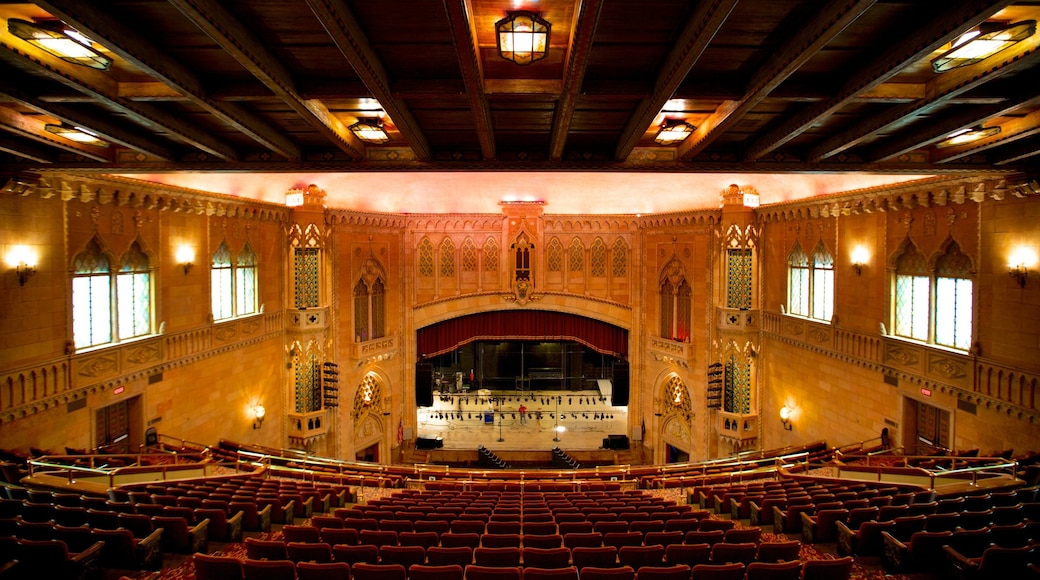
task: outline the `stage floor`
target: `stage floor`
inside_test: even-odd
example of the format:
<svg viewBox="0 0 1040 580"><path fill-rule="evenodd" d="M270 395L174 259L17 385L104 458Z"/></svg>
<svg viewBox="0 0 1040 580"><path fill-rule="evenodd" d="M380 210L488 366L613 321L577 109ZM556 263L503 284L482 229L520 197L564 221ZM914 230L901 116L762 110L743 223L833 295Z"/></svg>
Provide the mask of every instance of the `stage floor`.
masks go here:
<svg viewBox="0 0 1040 580"><path fill-rule="evenodd" d="M602 440L610 434L629 435L627 407L611 407L609 397L602 397L598 391L537 391L520 394L513 391L482 391L475 393L434 393L434 407L418 408L418 436L424 438L441 437L445 449L476 449L480 444L495 450L549 450L556 445L567 450L594 450L602 447ZM526 406L527 418L522 424L518 410L521 405Z"/></svg>

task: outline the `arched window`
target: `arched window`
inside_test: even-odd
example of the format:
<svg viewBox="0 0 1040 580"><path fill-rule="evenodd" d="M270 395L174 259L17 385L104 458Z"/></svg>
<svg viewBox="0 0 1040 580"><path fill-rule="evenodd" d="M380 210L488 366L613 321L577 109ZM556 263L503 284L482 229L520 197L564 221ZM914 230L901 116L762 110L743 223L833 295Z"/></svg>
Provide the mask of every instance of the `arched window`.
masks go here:
<svg viewBox="0 0 1040 580"><path fill-rule="evenodd" d="M518 281L531 281L531 253L535 246L528 240L526 233L521 233L516 239L510 248L514 256L514 279Z"/></svg>
<svg viewBox="0 0 1040 580"><path fill-rule="evenodd" d="M152 299L151 274L148 256L142 250L139 243L134 241L123 258L120 270L116 278L117 292L116 302L117 306L118 334L120 341L152 333Z"/></svg>
<svg viewBox="0 0 1040 580"><path fill-rule="evenodd" d="M660 279L659 291L661 316L660 323L660 337L683 342L688 341L691 335L692 290L685 277L684 266L677 258L673 258L665 267Z"/></svg>
<svg viewBox="0 0 1040 580"><path fill-rule="evenodd" d="M563 272L563 255L564 251L561 243L558 238L552 238L549 243L547 253L547 270L550 272Z"/></svg>
<svg viewBox="0 0 1040 580"><path fill-rule="evenodd" d="M811 259L807 257L797 241L788 256L788 290L787 313L829 322L833 315L834 293L834 278L833 259L822 241L814 249Z"/></svg>
<svg viewBox="0 0 1040 580"><path fill-rule="evenodd" d="M240 316L257 313L258 295L257 288L258 284L257 257L250 244L247 242L238 258L235 271L235 281L236 315Z"/></svg>
<svg viewBox="0 0 1040 580"><path fill-rule="evenodd" d="M895 321L894 330L896 335L923 341L927 341L929 337L930 293L930 275L926 258L911 241L907 241L905 248L896 261L895 310Z"/></svg>
<svg viewBox="0 0 1040 580"><path fill-rule="evenodd" d="M584 247L579 238L574 238L569 249L569 270L572 272L582 272L584 269Z"/></svg>
<svg viewBox="0 0 1040 580"><path fill-rule="evenodd" d="M455 246L450 238L445 238L442 242L440 248L440 275L443 277L451 277L455 275Z"/></svg>
<svg viewBox="0 0 1040 580"><path fill-rule="evenodd" d="M147 335L153 333L153 310L151 265L150 259L136 240L119 261L119 272L112 271L110 256L102 249L100 241L95 236L74 259L72 285L73 333L74 344L78 348L98 346Z"/></svg>
<svg viewBox="0 0 1040 580"><path fill-rule="evenodd" d="M88 347L112 342L112 308L110 259L103 251L96 237L90 241L82 252L75 257L74 264L73 287L73 321L74 343L77 348Z"/></svg>
<svg viewBox="0 0 1040 580"><path fill-rule="evenodd" d="M613 245L612 254L612 273L614 278L624 278L627 274L627 246L623 239L618 238Z"/></svg>
<svg viewBox="0 0 1040 580"><path fill-rule="evenodd" d="M802 316L808 316L809 312L810 292L810 280L811 272L808 259L797 241L788 256L788 298L787 313Z"/></svg>
<svg viewBox="0 0 1040 580"><path fill-rule="evenodd" d="M461 247L462 272L475 272L478 268L478 257L476 245L471 238L466 238Z"/></svg>
<svg viewBox="0 0 1040 580"><path fill-rule="evenodd" d="M973 268L970 258L962 253L958 244L951 241L946 250L936 261L935 320L935 342L941 345L968 351L972 342L973 296L973 282L970 276Z"/></svg>
<svg viewBox="0 0 1040 580"><path fill-rule="evenodd" d="M484 272L497 272L499 268L499 250L498 244L494 238L488 237L483 246L484 262Z"/></svg>
<svg viewBox="0 0 1040 580"><path fill-rule="evenodd" d="M590 252L590 275L594 277L606 277L607 248L604 242L600 238L596 238L592 244Z"/></svg>
<svg viewBox="0 0 1040 580"><path fill-rule="evenodd" d="M222 320L255 313L257 309L257 294L256 290L257 272L256 268L257 258L248 242L234 262L226 241L221 243L213 257L211 265L211 295L212 311L214 320Z"/></svg>
<svg viewBox="0 0 1040 580"><path fill-rule="evenodd" d="M361 342L385 336L385 273L380 263L373 257L369 257L363 266L360 275L353 288L354 304L354 332L356 341Z"/></svg>
<svg viewBox="0 0 1040 580"><path fill-rule="evenodd" d="M418 249L418 264L419 276L424 277L434 277L434 248L432 242L427 238L423 238L420 243Z"/></svg>
<svg viewBox="0 0 1040 580"><path fill-rule="evenodd" d="M834 276L833 259L821 240L816 247L813 254L813 264L811 289L812 295L812 318L825 321L830 321L833 315L834 295Z"/></svg>

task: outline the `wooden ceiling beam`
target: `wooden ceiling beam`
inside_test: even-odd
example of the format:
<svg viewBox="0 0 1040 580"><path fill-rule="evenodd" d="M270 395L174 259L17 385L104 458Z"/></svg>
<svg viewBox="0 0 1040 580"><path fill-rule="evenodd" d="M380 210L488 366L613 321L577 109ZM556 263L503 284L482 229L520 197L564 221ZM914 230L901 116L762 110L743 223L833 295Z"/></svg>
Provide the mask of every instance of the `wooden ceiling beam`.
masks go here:
<svg viewBox="0 0 1040 580"><path fill-rule="evenodd" d="M770 153L831 116L854 101L859 95L872 90L896 75L906 67L921 61L968 29L979 24L1015 0L998 0L989 2L963 1L945 3L942 10L937 11L931 6L922 6L928 17L913 23L912 32L891 44L890 49L880 54L872 61L852 69L853 73L843 82L833 96L823 102L809 106L760 135L743 152L748 160L756 160Z"/></svg>
<svg viewBox="0 0 1040 580"><path fill-rule="evenodd" d="M642 99L629 119L616 146L614 156L617 161L624 161L628 157L650 126L657 115L672 96L714 37L720 30L736 4L738 0L720 0L713 2L699 2L684 27L679 37L658 73L651 96Z"/></svg>
<svg viewBox="0 0 1040 580"><path fill-rule="evenodd" d="M113 160L114 155L110 148L105 148L76 142L61 138L54 134L47 132L45 128L46 121L35 115L25 115L7 107L0 107L0 130L4 130L36 142L97 161L108 163Z"/></svg>
<svg viewBox="0 0 1040 580"><path fill-rule="evenodd" d="M1003 145L1030 138L1040 134L1040 111L1035 111L1029 114L1000 123L1001 132L991 137L964 145L934 150L931 156L931 161L938 163L947 163L972 155L990 150ZM1038 97L1026 105L1034 105L1040 102L1040 97Z"/></svg>
<svg viewBox="0 0 1040 580"><path fill-rule="evenodd" d="M701 153L720 136L740 122L748 112L758 105L775 89L847 27L874 5L877 0L845 0L847 1L827 3L822 10L783 46L772 52L763 64L752 74L744 95L740 100L726 102L712 115L700 123L692 135L678 147L680 159L686 161Z"/></svg>
<svg viewBox="0 0 1040 580"><path fill-rule="evenodd" d="M603 0L577 0L575 6L572 32L567 51L566 64L561 91L553 118L552 131L550 136L549 159L558 160L562 157L587 68L594 36L603 7Z"/></svg>
<svg viewBox="0 0 1040 580"><path fill-rule="evenodd" d="M300 95L290 72L264 45L249 28L217 0L169 0L181 13L204 32L226 52L282 100L307 123L316 129L335 146L355 160L364 159L364 147L345 125L318 100L304 98ZM302 158L302 151L294 143L287 157L293 160Z"/></svg>
<svg viewBox="0 0 1040 580"><path fill-rule="evenodd" d="M1033 66L1040 60L1040 36L1036 35L1003 54L971 67L964 67L939 76L927 83L923 97L903 106L893 108L882 114L869 116L849 129L826 139L809 151L807 160L818 161L834 155L857 145L865 140L894 127L903 126L934 109L949 104L959 97L1007 74ZM874 154L892 157L907 150L899 150L900 146L893 144L892 149L884 148L876 150ZM1002 103L1005 98L998 98L994 104Z"/></svg>
<svg viewBox="0 0 1040 580"><path fill-rule="evenodd" d="M990 162L997 166L1001 166L1019 162L1032 157L1040 156L1040 143L1035 139L1026 139L1018 141L1011 145L1004 147L990 155Z"/></svg>
<svg viewBox="0 0 1040 580"><path fill-rule="evenodd" d="M343 0L305 0L329 35L334 43L383 109L388 114L394 125L410 146L416 158L421 161L429 161L432 157L430 146L418 123L405 103L393 95L389 78L384 67L367 40L367 36L347 5ZM185 0L172 0L179 3Z"/></svg>
<svg viewBox="0 0 1040 580"><path fill-rule="evenodd" d="M196 147L219 156L231 151L230 147L207 132L154 105L146 103L136 103L118 97L118 84L105 72L65 62L11 35L5 25L0 30L0 60L7 62L17 69L50 79L93 98L94 102L125 115L134 122L152 131L168 134ZM149 141L149 147L169 152L168 148ZM29 80L29 84L39 84ZM83 127L93 130L89 125Z"/></svg>
<svg viewBox="0 0 1040 580"><path fill-rule="evenodd" d="M487 160L495 159L497 155L495 136L487 97L483 83L483 75L476 32L474 28L474 18L471 6L466 0L443 0L455 50L460 69L466 95L474 121L474 126L483 158Z"/></svg>
<svg viewBox="0 0 1040 580"><path fill-rule="evenodd" d="M50 164L56 162L56 156L53 152L34 145L23 140L19 140L0 134L0 151L2 151L22 158L41 163Z"/></svg>

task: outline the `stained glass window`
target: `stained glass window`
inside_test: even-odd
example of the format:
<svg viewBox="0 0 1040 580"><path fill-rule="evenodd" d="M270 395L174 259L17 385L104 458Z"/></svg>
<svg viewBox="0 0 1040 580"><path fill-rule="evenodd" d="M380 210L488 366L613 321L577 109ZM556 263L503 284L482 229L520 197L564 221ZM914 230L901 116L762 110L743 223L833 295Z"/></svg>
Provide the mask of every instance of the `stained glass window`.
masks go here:
<svg viewBox="0 0 1040 580"><path fill-rule="evenodd" d="M606 277L607 248L601 238L596 238L593 242L590 253L590 275L596 277Z"/></svg>
<svg viewBox="0 0 1040 580"><path fill-rule="evenodd" d="M257 256L247 241L238 258L235 273L236 314L240 316L256 313L258 301L257 284Z"/></svg>
<svg viewBox="0 0 1040 580"><path fill-rule="evenodd" d="M624 278L627 274L627 246L621 238L618 238L613 245L612 254L612 273L615 278Z"/></svg>
<svg viewBox="0 0 1040 580"><path fill-rule="evenodd" d="M213 257L211 267L211 294L213 319L218 320L234 317L233 306L233 280L232 255L226 243L221 243Z"/></svg>
<svg viewBox="0 0 1040 580"><path fill-rule="evenodd" d="M830 321L833 315L834 297L834 277L833 258L821 241L814 251L811 289L812 299L812 318L826 321Z"/></svg>
<svg viewBox="0 0 1040 580"><path fill-rule="evenodd" d="M553 238L548 245L547 268L549 272L563 272L563 247L559 239Z"/></svg>
<svg viewBox="0 0 1040 580"><path fill-rule="evenodd" d="M731 413L744 414L750 413L750 392L751 380L750 363L745 361L738 361L735 356L731 356L726 362L724 388L724 410Z"/></svg>
<svg viewBox="0 0 1040 580"><path fill-rule="evenodd" d="M112 339L112 306L110 260L96 239L92 239L74 261L73 294L73 330L75 347L80 348L109 343Z"/></svg>
<svg viewBox="0 0 1040 580"><path fill-rule="evenodd" d="M969 278L972 268L971 259L960 251L959 245L954 242L948 246L947 251L936 261L935 324L935 342L941 345L968 351L972 340L973 297L973 281Z"/></svg>
<svg viewBox="0 0 1040 580"><path fill-rule="evenodd" d="M117 302L118 337L122 340L150 334L152 325L151 290L151 279L148 256L141 250L139 243L134 242L123 257L121 269L116 278L117 292Z"/></svg>
<svg viewBox="0 0 1040 580"><path fill-rule="evenodd" d="M308 353L304 359L296 361L294 366L295 378L295 409L297 413L307 413L320 410L322 401L321 392L321 376L317 356L313 353Z"/></svg>
<svg viewBox="0 0 1040 580"><path fill-rule="evenodd" d="M320 306L320 287L319 283L320 261L320 250L316 248L295 248L294 258L295 304L296 309L315 307Z"/></svg>
<svg viewBox="0 0 1040 580"><path fill-rule="evenodd" d="M489 237L485 242L483 247L484 261L484 272L497 272L499 268L499 255L498 244L494 239Z"/></svg>
<svg viewBox="0 0 1040 580"><path fill-rule="evenodd" d="M912 243L908 243L905 249L896 262L895 335L926 341L929 337L929 324L930 280L927 259Z"/></svg>
<svg viewBox="0 0 1040 580"><path fill-rule="evenodd" d="M809 312L810 284L810 272L808 259L797 242L788 256L788 313L803 316L808 316Z"/></svg>
<svg viewBox="0 0 1040 580"><path fill-rule="evenodd" d="M418 252L419 274L422 277L432 277L434 274L434 248L432 243L428 238L424 238L419 245Z"/></svg>
<svg viewBox="0 0 1040 580"><path fill-rule="evenodd" d="M569 250L569 270L572 272L582 272L584 269L584 247L580 239L574 237Z"/></svg>

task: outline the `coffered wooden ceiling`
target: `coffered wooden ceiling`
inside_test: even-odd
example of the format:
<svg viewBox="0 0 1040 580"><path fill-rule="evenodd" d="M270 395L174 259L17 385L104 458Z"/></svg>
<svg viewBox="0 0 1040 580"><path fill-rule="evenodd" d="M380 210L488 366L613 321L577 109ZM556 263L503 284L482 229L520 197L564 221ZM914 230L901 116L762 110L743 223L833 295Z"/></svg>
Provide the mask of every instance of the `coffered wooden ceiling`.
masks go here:
<svg viewBox="0 0 1040 580"><path fill-rule="evenodd" d="M0 172L62 170L114 173L185 171L304 172L394 170L591 170L729 172L886 172L923 174L1030 171L1040 165L1040 34L980 63L938 75L930 63L960 35L984 22L1040 19L1040 2L876 0L546 0L525 2L494 0L43 0L34 4L0 2ZM59 19L89 37L114 64L106 71L61 62L8 33L8 19ZM494 23L518 8L535 11L552 24L549 56L526 67L499 58L495 45ZM385 121L391 140L378 146L360 142L347 128L359 119L379 116ZM654 136L665 119L684 119L697 130L679 146L655 146ZM63 123L92 130L110 146L81 145L43 130L47 123ZM968 145L939 148L935 145L957 129L1000 126L1000 134Z"/></svg>

